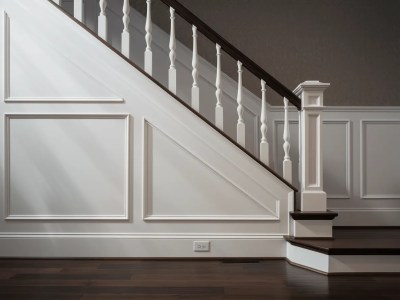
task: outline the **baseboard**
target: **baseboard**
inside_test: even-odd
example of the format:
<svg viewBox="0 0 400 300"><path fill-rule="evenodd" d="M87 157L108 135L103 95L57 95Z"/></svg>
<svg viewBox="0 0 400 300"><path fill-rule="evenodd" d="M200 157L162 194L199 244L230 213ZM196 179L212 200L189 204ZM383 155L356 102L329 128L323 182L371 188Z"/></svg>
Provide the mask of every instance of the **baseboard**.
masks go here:
<svg viewBox="0 0 400 300"><path fill-rule="evenodd" d="M245 238L241 237L219 238L197 237L172 238L104 237L56 237L52 236L46 237L3 237L0 237L0 257L5 258L110 258L118 257L123 258L236 258L258 258L262 257L279 258L284 258L286 255L286 242L282 237L260 238ZM210 241L210 252L193 252L193 241L203 241L206 240Z"/></svg>

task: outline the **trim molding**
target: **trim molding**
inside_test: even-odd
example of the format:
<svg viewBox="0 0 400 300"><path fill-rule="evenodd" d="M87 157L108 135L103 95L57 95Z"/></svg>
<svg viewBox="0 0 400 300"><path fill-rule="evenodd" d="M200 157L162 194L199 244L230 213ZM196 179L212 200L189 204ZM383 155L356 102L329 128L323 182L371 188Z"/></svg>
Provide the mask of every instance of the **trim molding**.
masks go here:
<svg viewBox="0 0 400 300"><path fill-rule="evenodd" d="M10 71L10 19L6 11L3 11L3 67L4 65L3 74L3 100L5 100L9 98L10 92L10 75L9 77Z"/></svg>
<svg viewBox="0 0 400 300"><path fill-rule="evenodd" d="M3 80L3 101L9 103L75 103L123 103L125 99L118 97L12 97L11 94L10 69L11 62L10 59L10 18L5 10L3 13L3 63L4 67Z"/></svg>
<svg viewBox="0 0 400 300"><path fill-rule="evenodd" d="M130 163L130 114L34 114L30 113L24 114L14 114L8 113L4 115L4 135L5 139L4 146L4 190L5 220L129 220L129 215L130 181L131 168ZM11 215L10 206L11 208L10 189L10 119L125 119L125 166L124 209L124 213L121 215L41 215Z"/></svg>
<svg viewBox="0 0 400 300"><path fill-rule="evenodd" d="M280 200L275 200L275 211L273 211L255 199L245 191L226 177L212 167L206 162L200 158L188 149L181 145L177 141L144 118L143 122L143 185L142 211L143 220L148 221L213 221L276 221L280 219ZM148 168L149 164L149 128L158 130L172 141L177 146L189 154L208 168L217 175L219 176L229 183L240 192L271 214L269 215L182 215L152 215L149 208L149 172Z"/></svg>
<svg viewBox="0 0 400 300"><path fill-rule="evenodd" d="M368 119L361 119L360 122L360 198L363 199L400 199L400 194L366 194L365 188L367 183L365 182L366 178L365 174L366 170L366 156L365 149L366 135L365 126L368 124L400 124L400 120Z"/></svg>
<svg viewBox="0 0 400 300"><path fill-rule="evenodd" d="M349 120L323 120L323 124L345 124L346 126L346 194L327 194L327 198L330 199L350 199L351 197L351 175L352 167L351 169L352 164L351 147L352 143L351 126L351 121Z"/></svg>

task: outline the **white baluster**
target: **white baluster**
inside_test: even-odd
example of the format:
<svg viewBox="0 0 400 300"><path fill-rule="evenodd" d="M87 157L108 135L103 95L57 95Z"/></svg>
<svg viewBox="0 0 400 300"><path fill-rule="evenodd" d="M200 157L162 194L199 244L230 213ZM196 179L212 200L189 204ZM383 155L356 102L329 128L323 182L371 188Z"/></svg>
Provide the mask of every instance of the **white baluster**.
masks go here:
<svg viewBox="0 0 400 300"><path fill-rule="evenodd" d="M242 105L242 64L239 60L237 63L238 69L238 81L237 102L238 105L237 110L238 115L237 130L237 141L241 146L245 147L245 125L243 117L243 113L244 109Z"/></svg>
<svg viewBox="0 0 400 300"><path fill-rule="evenodd" d="M121 37L121 51L125 56L129 58L130 56L130 34L129 30L130 16L129 18L130 10L130 5L129 0L124 0L123 7L123 24L124 26L123 31Z"/></svg>
<svg viewBox="0 0 400 300"><path fill-rule="evenodd" d="M267 114L266 93L266 84L264 80L261 80L262 103L261 108L261 119L260 117L261 125L260 129L261 133L260 152L260 159L264 164L269 165L269 144L267 140Z"/></svg>
<svg viewBox="0 0 400 300"><path fill-rule="evenodd" d="M105 0L101 0L99 1L100 9L100 14L98 18L98 35L105 40L107 40L107 35L108 31L107 22L106 11L107 1Z"/></svg>
<svg viewBox="0 0 400 300"><path fill-rule="evenodd" d="M144 62L144 66L145 70L148 74L152 75L152 52L151 48L152 36L152 31L151 10L151 0L146 0L147 7L147 11L145 28L146 34L145 33L146 46Z"/></svg>
<svg viewBox="0 0 400 300"><path fill-rule="evenodd" d="M291 183L292 181L292 161L291 161L289 153L290 149L290 142L289 144L290 138L289 126L288 111L288 101L285 97L284 100L284 127L283 138L284 142L283 147L284 151L283 172L283 178L287 180L287 181Z"/></svg>
<svg viewBox="0 0 400 300"><path fill-rule="evenodd" d="M83 0L74 0L74 17L78 20L82 22L83 22L84 14L84 9Z"/></svg>
<svg viewBox="0 0 400 300"><path fill-rule="evenodd" d="M193 108L197 111L199 111L199 97L198 76L198 61L197 40L197 27L193 25L192 27L193 35L193 46L192 67L192 72L193 82L191 92L191 103Z"/></svg>
<svg viewBox="0 0 400 300"><path fill-rule="evenodd" d="M216 85L216 93L215 91L217 101L215 111L215 122L216 126L220 129L223 130L223 107L221 101L221 95L222 93L220 88L221 78L221 46L218 44L216 44L217 67L216 78L215 87Z"/></svg>
<svg viewBox="0 0 400 300"><path fill-rule="evenodd" d="M175 62L176 54L175 49L176 49L175 28L175 11L171 6L170 8L170 19L171 23L170 28L170 35L169 48L170 50L169 55L170 61L169 74L169 78L168 82L169 90L175 94L176 94L176 88L177 84L176 77L176 69Z"/></svg>

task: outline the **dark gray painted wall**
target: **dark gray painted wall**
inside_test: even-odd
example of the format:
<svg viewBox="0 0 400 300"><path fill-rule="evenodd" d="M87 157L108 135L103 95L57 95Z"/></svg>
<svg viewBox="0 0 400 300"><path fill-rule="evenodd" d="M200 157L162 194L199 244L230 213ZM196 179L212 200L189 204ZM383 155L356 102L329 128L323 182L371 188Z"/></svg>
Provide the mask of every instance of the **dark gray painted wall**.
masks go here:
<svg viewBox="0 0 400 300"><path fill-rule="evenodd" d="M180 0L180 2L258 64L291 89L304 80L313 79L331 83L331 87L327 90L325 100L327 105L400 105L400 0L216 0ZM154 21L169 30L168 12L162 3L153 2ZM191 47L191 27L178 19L177 24L177 38ZM201 40L199 53L215 64L215 52L213 44ZM244 73L245 85L255 93L259 93L259 81ZM236 78L236 66L233 61L224 59L223 64L223 71ZM280 99L272 98L274 104L280 103Z"/></svg>

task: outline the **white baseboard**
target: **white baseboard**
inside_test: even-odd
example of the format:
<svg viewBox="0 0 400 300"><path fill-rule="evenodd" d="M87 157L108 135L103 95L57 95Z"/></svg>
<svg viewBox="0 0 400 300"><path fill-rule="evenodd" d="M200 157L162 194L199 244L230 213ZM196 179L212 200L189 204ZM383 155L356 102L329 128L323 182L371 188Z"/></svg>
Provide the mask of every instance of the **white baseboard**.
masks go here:
<svg viewBox="0 0 400 300"><path fill-rule="evenodd" d="M254 238L232 237L228 238L190 237L179 238L151 237L117 237L59 236L37 237L0 237L0 257L21 258L133 258L204 258L237 257L249 258L253 257L262 258L284 258L286 251L286 243L282 237L260 238ZM193 252L193 241L203 241L205 240L210 241L210 252Z"/></svg>

